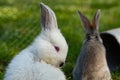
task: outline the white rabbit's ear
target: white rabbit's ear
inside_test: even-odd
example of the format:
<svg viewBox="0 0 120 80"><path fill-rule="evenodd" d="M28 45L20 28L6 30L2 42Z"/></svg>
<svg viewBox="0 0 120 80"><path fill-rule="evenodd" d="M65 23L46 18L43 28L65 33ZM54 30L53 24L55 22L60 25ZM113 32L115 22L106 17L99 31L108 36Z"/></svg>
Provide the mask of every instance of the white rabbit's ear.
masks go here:
<svg viewBox="0 0 120 80"><path fill-rule="evenodd" d="M92 25L94 29L98 30L99 28L99 18L100 14L100 10L99 8L95 15L92 21Z"/></svg>
<svg viewBox="0 0 120 80"><path fill-rule="evenodd" d="M42 3L40 4L41 10L41 25L43 30L47 30L45 29L50 30L56 28L57 28L57 24L56 17L54 13L49 7Z"/></svg>
<svg viewBox="0 0 120 80"><path fill-rule="evenodd" d="M90 21L83 15L82 14L79 10L78 13L80 17L82 24L83 27L86 32L88 32L90 27L91 27Z"/></svg>

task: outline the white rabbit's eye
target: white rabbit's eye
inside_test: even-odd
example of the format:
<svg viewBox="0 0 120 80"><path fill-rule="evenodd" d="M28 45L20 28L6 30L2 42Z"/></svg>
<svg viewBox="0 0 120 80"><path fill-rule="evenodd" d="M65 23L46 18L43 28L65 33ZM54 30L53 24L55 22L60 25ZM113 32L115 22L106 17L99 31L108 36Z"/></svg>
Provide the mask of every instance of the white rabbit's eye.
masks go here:
<svg viewBox="0 0 120 80"><path fill-rule="evenodd" d="M58 52L60 50L58 46L54 46L55 50Z"/></svg>

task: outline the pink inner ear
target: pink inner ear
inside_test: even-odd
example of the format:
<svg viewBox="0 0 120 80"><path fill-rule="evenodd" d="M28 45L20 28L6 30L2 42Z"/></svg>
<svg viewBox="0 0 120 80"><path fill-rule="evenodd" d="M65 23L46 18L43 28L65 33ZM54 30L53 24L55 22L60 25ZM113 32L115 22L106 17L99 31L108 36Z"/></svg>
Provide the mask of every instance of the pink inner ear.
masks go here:
<svg viewBox="0 0 120 80"><path fill-rule="evenodd" d="M60 50L58 46L54 46L56 51L59 52L59 50Z"/></svg>

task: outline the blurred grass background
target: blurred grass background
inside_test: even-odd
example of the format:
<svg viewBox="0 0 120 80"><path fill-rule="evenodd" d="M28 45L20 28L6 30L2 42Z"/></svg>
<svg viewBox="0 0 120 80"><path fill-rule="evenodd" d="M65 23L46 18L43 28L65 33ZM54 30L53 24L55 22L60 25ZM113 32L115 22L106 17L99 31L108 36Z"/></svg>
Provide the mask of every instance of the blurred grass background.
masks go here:
<svg viewBox="0 0 120 80"><path fill-rule="evenodd" d="M65 73L67 77L67 80L72 80L71 77L71 73L76 61L76 59L80 51L80 49L84 36L84 30L82 29L80 20L78 15L77 12L79 10L91 20L97 9L101 9L100 24L100 32L115 28L119 28L120 24L120 1L118 0L0 0L0 80L3 80L3 75L4 77L5 70L8 64L15 55L20 51L29 45L39 33L41 29L40 20L40 5L39 7L40 2L42 2L52 8L55 13L57 17L58 24L61 31L65 37L67 41L69 46L69 50L66 62L66 64L63 68L63 70ZM113 80L120 80L120 70L119 70L115 72L112 72Z"/></svg>

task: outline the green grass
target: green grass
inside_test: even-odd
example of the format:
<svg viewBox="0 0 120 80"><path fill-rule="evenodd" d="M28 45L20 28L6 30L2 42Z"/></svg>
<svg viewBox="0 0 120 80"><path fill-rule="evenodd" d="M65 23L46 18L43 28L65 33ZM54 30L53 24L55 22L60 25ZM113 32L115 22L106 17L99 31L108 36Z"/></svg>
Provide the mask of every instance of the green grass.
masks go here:
<svg viewBox="0 0 120 80"><path fill-rule="evenodd" d="M72 80L71 77L71 73L76 61L77 55L79 54L81 45L84 37L84 32L81 26L81 23L78 15L77 12L79 10L90 19L92 18L97 9L101 9L100 24L100 32L111 29L116 28L118 28L120 25L120 1L118 0L72 0L0 0L0 80L3 80L4 73L7 66L11 59L20 51L29 45L33 40L39 33L41 29L40 24L40 8L39 3L42 2L46 4L53 9L56 14L59 27L61 30L67 41L69 46L69 50L66 62L66 64L63 68L63 70L65 73L67 77L67 80ZM113 79L114 80L120 80L120 70L117 71L112 73Z"/></svg>

